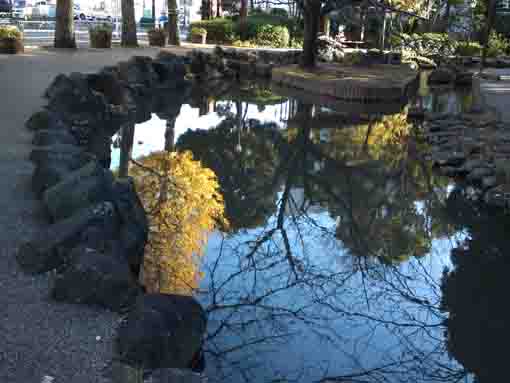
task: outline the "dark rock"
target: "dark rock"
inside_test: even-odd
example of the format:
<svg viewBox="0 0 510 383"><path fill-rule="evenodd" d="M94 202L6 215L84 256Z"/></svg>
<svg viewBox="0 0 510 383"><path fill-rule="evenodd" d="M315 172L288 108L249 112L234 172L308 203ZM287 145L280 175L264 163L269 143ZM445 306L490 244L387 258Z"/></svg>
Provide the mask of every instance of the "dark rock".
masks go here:
<svg viewBox="0 0 510 383"><path fill-rule="evenodd" d="M29 241L21 245L16 256L18 263L25 272L32 274L43 273L67 264L69 260L67 253L57 251L58 246L71 247L88 226L100 223L108 226L114 217L114 210L111 203L105 202L100 204L89 207L78 212L73 216L58 222L41 231L33 238Z"/></svg>
<svg viewBox="0 0 510 383"><path fill-rule="evenodd" d="M109 169L111 164L111 153L112 137L114 133L120 129L120 126L115 126L115 132L107 132L103 130L97 132L89 138L87 145L87 151L95 156L103 168Z"/></svg>
<svg viewBox="0 0 510 383"><path fill-rule="evenodd" d="M25 127L30 130L35 131L42 129L48 129L50 124L50 118L51 120L50 114L47 110L43 110L33 114L25 123Z"/></svg>
<svg viewBox="0 0 510 383"><path fill-rule="evenodd" d="M125 363L151 369L164 368L187 368L194 357L200 350L202 343L202 337L206 329L206 315L199 303L192 297L188 296L155 294L148 294L138 298L136 304L128 315L125 322L120 325L117 336L117 349L121 359Z"/></svg>
<svg viewBox="0 0 510 383"><path fill-rule="evenodd" d="M469 72L463 71L465 72L460 72L456 74L455 80L455 84L459 86L471 86L472 84L473 74L474 76L473 72Z"/></svg>
<svg viewBox="0 0 510 383"><path fill-rule="evenodd" d="M186 70L183 58L179 56L172 54L168 52L161 52L158 56L156 60L154 60L152 64L154 68L154 70L158 76L158 80L160 84L166 87L173 85L177 87L184 78L186 74Z"/></svg>
<svg viewBox="0 0 510 383"><path fill-rule="evenodd" d="M72 250L69 257L71 261L63 273L56 277L52 291L52 297L59 301L97 305L114 311L121 312L133 305L141 291L133 277L124 258L119 257L84 246L79 246Z"/></svg>
<svg viewBox="0 0 510 383"><path fill-rule="evenodd" d="M71 124L75 127L88 127L87 135L91 134L96 124L104 122L110 114L108 103L104 94L96 91L91 88L86 74L73 73L69 76L61 75L57 76L56 78L47 90L45 94L49 100L48 105L48 109L56 114L63 120Z"/></svg>
<svg viewBox="0 0 510 383"><path fill-rule="evenodd" d="M105 69L95 74L87 74L86 79L91 89L104 95L106 102L115 105L121 105L125 103L125 89L120 81L118 74L110 69Z"/></svg>
<svg viewBox="0 0 510 383"><path fill-rule="evenodd" d="M34 145L41 146L50 146L60 144L77 146L79 143L75 136L70 133L66 130L60 129L58 130L54 129L38 129L34 134L32 142Z"/></svg>
<svg viewBox="0 0 510 383"><path fill-rule="evenodd" d="M105 169L94 160L81 168L67 175L64 180L52 187L46 190L43 196L43 200L50 215L54 220L60 220L72 216L75 212L93 204L113 199L113 184L114 180L113 175L110 171Z"/></svg>
<svg viewBox="0 0 510 383"><path fill-rule="evenodd" d="M484 189L492 188L493 187L497 185L497 180L496 176L487 176L482 178L482 185Z"/></svg>
<svg viewBox="0 0 510 383"><path fill-rule="evenodd" d="M467 180L470 182L481 182L482 179L487 176L493 176L494 174L494 170L490 168L486 167L477 167L472 170L467 176Z"/></svg>
<svg viewBox="0 0 510 383"><path fill-rule="evenodd" d="M202 381L200 374L198 374L189 369L181 369L172 368L168 369L158 369L151 372L149 377L143 383L201 383Z"/></svg>
<svg viewBox="0 0 510 383"><path fill-rule="evenodd" d="M142 264L149 231L149 223L145 211L136 191L132 178L123 178L115 181L113 194L115 198L113 202L120 217L121 226L120 233L120 240L124 247L124 253L127 257L131 269L134 274L138 275Z"/></svg>
<svg viewBox="0 0 510 383"><path fill-rule="evenodd" d="M430 73L428 80L429 83L434 84L446 84L451 83L455 81L455 74L452 70L443 68L438 68Z"/></svg>
<svg viewBox="0 0 510 383"><path fill-rule="evenodd" d="M60 182L71 172L82 167L87 163L95 159L92 154L82 152L82 153L73 155L71 154L64 155L56 153L54 157L49 155L44 158L41 158L37 161L35 170L32 176L32 188L35 194L40 197L44 191Z"/></svg>
<svg viewBox="0 0 510 383"><path fill-rule="evenodd" d="M158 76L152 64L153 62L152 58L141 56L135 56L126 62L122 62L118 64L119 78L131 85L134 84L138 84L148 88L152 88L158 83Z"/></svg>
<svg viewBox="0 0 510 383"><path fill-rule="evenodd" d="M44 146L40 146L34 147L30 154L29 158L33 163L37 164L48 161L53 160L65 160L70 157L81 157L84 153L84 149L77 145L63 144L53 144L55 145Z"/></svg>

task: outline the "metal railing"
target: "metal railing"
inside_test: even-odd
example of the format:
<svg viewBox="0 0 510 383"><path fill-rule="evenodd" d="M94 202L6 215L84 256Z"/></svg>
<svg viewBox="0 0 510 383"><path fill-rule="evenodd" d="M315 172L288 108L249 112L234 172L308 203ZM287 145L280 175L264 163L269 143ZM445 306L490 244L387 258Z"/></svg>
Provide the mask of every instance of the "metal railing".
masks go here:
<svg viewBox="0 0 510 383"><path fill-rule="evenodd" d="M34 46L49 45L53 44L55 25L55 20L48 19L34 20L26 20L18 18L4 17L0 17L0 25L10 25L15 26L23 33L24 43L27 46ZM118 21L113 22L103 21L98 21L74 20L74 29L77 44L84 45L89 44L89 30L91 26L107 24L112 25L112 42L120 42L122 30L122 23ZM152 23L150 24L137 24L137 36L140 43L148 43L147 31L154 27ZM180 31L181 35L186 36L186 27L181 25Z"/></svg>

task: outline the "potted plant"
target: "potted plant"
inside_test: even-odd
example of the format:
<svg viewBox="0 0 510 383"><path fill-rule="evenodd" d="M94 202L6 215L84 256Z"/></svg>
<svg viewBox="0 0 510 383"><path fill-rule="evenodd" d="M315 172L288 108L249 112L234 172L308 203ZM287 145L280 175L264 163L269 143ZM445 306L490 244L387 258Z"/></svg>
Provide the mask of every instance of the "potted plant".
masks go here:
<svg viewBox="0 0 510 383"><path fill-rule="evenodd" d="M198 27L193 27L191 30L191 38L193 43L204 44L206 43L207 31L206 29Z"/></svg>
<svg viewBox="0 0 510 383"><path fill-rule="evenodd" d="M155 28L148 31L149 46L153 46L164 47L166 44L166 32L164 29L160 28Z"/></svg>
<svg viewBox="0 0 510 383"><path fill-rule="evenodd" d="M24 51L23 36L21 32L14 26L0 26L0 54L15 54L20 53Z"/></svg>
<svg viewBox="0 0 510 383"><path fill-rule="evenodd" d="M100 24L90 27L89 31L90 43L91 48L111 48L112 34L112 26L108 24L104 23L105 24Z"/></svg>

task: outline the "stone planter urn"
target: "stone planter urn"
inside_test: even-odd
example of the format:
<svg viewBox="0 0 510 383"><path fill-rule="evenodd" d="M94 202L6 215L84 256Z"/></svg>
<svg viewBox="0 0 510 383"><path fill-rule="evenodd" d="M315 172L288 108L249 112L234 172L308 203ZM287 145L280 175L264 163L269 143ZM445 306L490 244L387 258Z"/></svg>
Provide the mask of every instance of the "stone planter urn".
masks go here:
<svg viewBox="0 0 510 383"><path fill-rule="evenodd" d="M165 30L157 28L158 29L153 29L148 31L148 35L149 43L150 46L164 47L166 44L166 34Z"/></svg>
<svg viewBox="0 0 510 383"><path fill-rule="evenodd" d="M201 44L206 44L207 32L205 29L201 28L192 28L191 35L191 37L192 43Z"/></svg>
<svg viewBox="0 0 510 383"><path fill-rule="evenodd" d="M93 48L111 48L112 40L112 29L109 25L105 24L104 25L100 25L89 29L90 45Z"/></svg>
<svg viewBox="0 0 510 383"><path fill-rule="evenodd" d="M0 26L0 54L16 54L24 52L23 37L21 32L15 27L11 26Z"/></svg>

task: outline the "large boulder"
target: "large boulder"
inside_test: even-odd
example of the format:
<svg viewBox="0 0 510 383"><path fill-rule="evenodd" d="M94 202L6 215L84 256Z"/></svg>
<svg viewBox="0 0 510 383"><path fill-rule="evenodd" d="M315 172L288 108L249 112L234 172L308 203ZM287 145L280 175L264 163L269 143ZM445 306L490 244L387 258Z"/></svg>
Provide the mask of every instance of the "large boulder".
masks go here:
<svg viewBox="0 0 510 383"><path fill-rule="evenodd" d="M149 231L149 223L143 206L136 192L134 183L131 178L121 178L116 181L113 187L113 192L114 198L113 202L120 218L120 242L123 247L123 252L127 258L130 268L135 275L138 275L142 264Z"/></svg>
<svg viewBox="0 0 510 383"><path fill-rule="evenodd" d="M451 69L443 68L439 68L431 72L428 78L428 82L431 84L449 84L454 82L455 80L455 73Z"/></svg>
<svg viewBox="0 0 510 383"><path fill-rule="evenodd" d="M125 321L119 326L117 337L117 350L120 358L124 363L151 369L166 368L188 368L194 358L200 351L207 321L205 312L200 305L193 297L177 295L153 294L148 294L139 297L135 305L127 316Z"/></svg>
<svg viewBox="0 0 510 383"><path fill-rule="evenodd" d="M85 246L78 246L69 253L70 263L63 273L56 276L51 294L54 299L70 303L79 303L97 305L119 313L133 305L141 291L130 271L125 258L113 254L104 252Z"/></svg>
<svg viewBox="0 0 510 383"><path fill-rule="evenodd" d="M158 76L158 81L160 86L169 87L178 87L182 82L186 74L186 69L183 57L167 52L161 52L156 59L152 63L154 70Z"/></svg>
<svg viewBox="0 0 510 383"><path fill-rule="evenodd" d="M66 152L54 151L57 147L53 145L46 147L41 147L32 157L36 167L32 177L32 189L39 198L44 191L60 182L64 179L73 171L80 168L96 158L92 154L82 151L70 151Z"/></svg>
<svg viewBox="0 0 510 383"><path fill-rule="evenodd" d="M32 141L33 145L40 146L51 146L60 144L67 145L73 145L77 146L79 143L75 136L68 131L63 129L38 129L34 134Z"/></svg>
<svg viewBox="0 0 510 383"><path fill-rule="evenodd" d="M86 125L90 131L94 127L96 122L100 122L106 119L110 113L108 103L104 94L93 90L89 83L87 75L79 73L72 73L68 76L64 75L58 75L46 91L45 95L48 99L48 109L59 115L63 120L73 125L78 126L83 130Z"/></svg>
<svg viewBox="0 0 510 383"><path fill-rule="evenodd" d="M139 56L135 56L129 60L118 64L118 68L119 78L130 85L135 84L143 85L144 87L151 88L158 84L158 76L152 64L153 60L149 57Z"/></svg>
<svg viewBox="0 0 510 383"><path fill-rule="evenodd" d="M43 199L45 205L52 219L57 221L72 216L76 211L99 202L113 199L113 187L114 178L111 171L104 169L97 161L92 161L83 167L71 173L61 182L48 189L44 192Z"/></svg>
<svg viewBox="0 0 510 383"><path fill-rule="evenodd" d="M108 202L104 202L79 211L70 217L60 221L44 229L37 234L30 240L21 245L16 255L17 261L22 270L30 274L36 274L46 272L58 268L65 267L69 262L69 254L65 251L59 251L60 248L68 249L74 247L79 240L81 234L88 226L101 224L107 227L113 224L117 218L112 204Z"/></svg>
<svg viewBox="0 0 510 383"><path fill-rule="evenodd" d="M31 115L31 116L25 123L25 127L29 130L36 131L40 129L48 129L50 125L50 121L51 119L50 114L47 110L43 110L35 113Z"/></svg>

